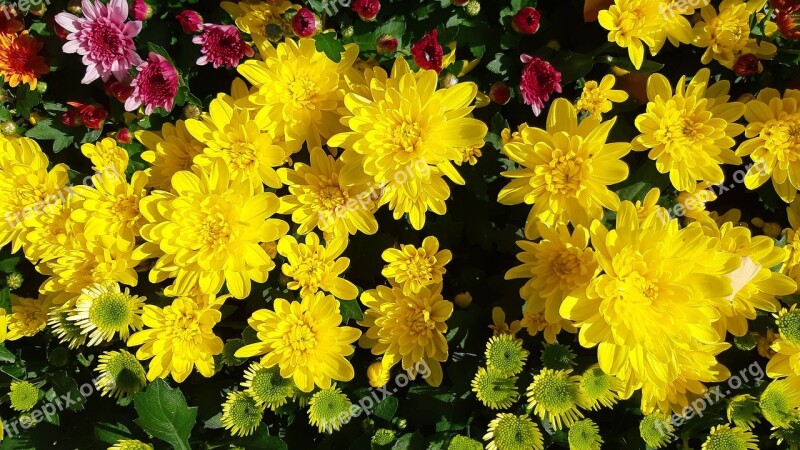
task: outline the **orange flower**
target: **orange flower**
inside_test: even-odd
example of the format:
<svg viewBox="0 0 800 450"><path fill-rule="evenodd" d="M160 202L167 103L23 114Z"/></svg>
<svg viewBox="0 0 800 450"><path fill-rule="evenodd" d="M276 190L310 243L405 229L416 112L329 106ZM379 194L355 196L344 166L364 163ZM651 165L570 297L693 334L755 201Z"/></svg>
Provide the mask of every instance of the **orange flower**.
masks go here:
<svg viewBox="0 0 800 450"><path fill-rule="evenodd" d="M19 34L0 34L0 73L12 88L26 82L32 90L36 88L38 76L49 72L49 67L43 58L37 54L42 49L43 44L32 37L26 31Z"/></svg>

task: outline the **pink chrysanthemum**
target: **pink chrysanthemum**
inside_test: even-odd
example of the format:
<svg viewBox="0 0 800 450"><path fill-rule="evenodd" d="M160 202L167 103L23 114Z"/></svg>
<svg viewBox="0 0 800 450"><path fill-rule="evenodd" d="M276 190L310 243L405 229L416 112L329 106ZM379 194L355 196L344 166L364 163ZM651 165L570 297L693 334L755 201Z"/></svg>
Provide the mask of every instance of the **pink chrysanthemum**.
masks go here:
<svg viewBox="0 0 800 450"><path fill-rule="evenodd" d="M539 58L521 54L521 61L526 64L522 72L520 84L520 88L523 98L525 104L531 105L534 114L538 116L553 92L562 93L561 83L561 73L556 70L551 64Z"/></svg>
<svg viewBox="0 0 800 450"><path fill-rule="evenodd" d="M191 40L195 43L201 45L201 51L203 55L197 60L197 65L205 65L210 63L216 68L222 66L231 68L237 66L242 58L247 57L253 57L254 51L242 38L237 28L229 25L207 24L203 24L202 29L202 33Z"/></svg>
<svg viewBox="0 0 800 450"><path fill-rule="evenodd" d="M174 100L177 94L179 79L177 71L173 65L165 58L157 53L151 52L146 60L137 67L138 73L131 83L134 89L132 93L125 102L125 110L132 111L143 105L145 106L145 113L149 115L157 108L161 107L167 111L172 109Z"/></svg>
<svg viewBox="0 0 800 450"><path fill-rule="evenodd" d="M100 77L105 82L112 76L121 81L126 75L128 70L143 62L135 50L133 39L141 30L142 25L140 21L126 22L129 14L127 0L110 0L107 4L100 1L83 0L81 6L85 17L81 18L66 12L59 13L55 18L56 22L70 33L63 47L64 53L76 53L82 56L83 63L88 67L81 83L88 84Z"/></svg>

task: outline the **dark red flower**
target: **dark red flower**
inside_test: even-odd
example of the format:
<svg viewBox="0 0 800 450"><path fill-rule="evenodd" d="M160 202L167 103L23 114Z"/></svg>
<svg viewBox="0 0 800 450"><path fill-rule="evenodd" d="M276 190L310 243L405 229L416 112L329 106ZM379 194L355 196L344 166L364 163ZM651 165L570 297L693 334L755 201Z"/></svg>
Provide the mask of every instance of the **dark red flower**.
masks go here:
<svg viewBox="0 0 800 450"><path fill-rule="evenodd" d="M747 76L759 74L763 71L763 66L759 58L753 54L746 54L739 57L733 67L734 72L739 76Z"/></svg>
<svg viewBox="0 0 800 450"><path fill-rule="evenodd" d="M451 0L451 3L457 6L463 6L470 1L468 0Z"/></svg>
<svg viewBox="0 0 800 450"><path fill-rule="evenodd" d="M799 4L800 4L800 0L769 0L770 7L778 11L786 10L791 9Z"/></svg>
<svg viewBox="0 0 800 450"><path fill-rule="evenodd" d="M48 20L49 23L51 23L54 32L58 38L62 40L66 40L70 32L58 24L55 20L55 16L51 16Z"/></svg>
<svg viewBox="0 0 800 450"><path fill-rule="evenodd" d="M532 7L524 7L515 14L512 21L512 27L514 31L523 34L535 34L539 29L541 16L538 10Z"/></svg>
<svg viewBox="0 0 800 450"><path fill-rule="evenodd" d="M309 37L317 33L318 19L310 9L304 7L297 11L297 12L292 19L292 28L294 32L298 37L303 38Z"/></svg>
<svg viewBox="0 0 800 450"><path fill-rule="evenodd" d="M537 57L532 57L523 53L520 58L522 62L526 64L522 72L520 84L520 89L524 103L531 106L534 114L538 116L553 92L561 93L561 73L556 70L551 64Z"/></svg>
<svg viewBox="0 0 800 450"><path fill-rule="evenodd" d="M782 36L787 39L800 39L800 2L788 9L782 10L777 13L775 20L775 22L779 29Z"/></svg>
<svg viewBox="0 0 800 450"><path fill-rule="evenodd" d="M153 10L151 6L144 0L133 0L130 6L130 14L133 19L139 21L143 21L147 20L151 18L153 14Z"/></svg>
<svg viewBox="0 0 800 450"><path fill-rule="evenodd" d="M354 0L352 7L353 11L355 11L362 20L367 21L374 21L381 7L381 4L379 0Z"/></svg>
<svg viewBox="0 0 800 450"><path fill-rule="evenodd" d="M503 81L498 81L491 86L489 96L492 101L498 104L503 105L507 104L510 99L510 90L508 86Z"/></svg>
<svg viewBox="0 0 800 450"><path fill-rule="evenodd" d="M131 80L129 79L121 81L117 81L112 78L104 84L104 89L107 95L115 97L119 101L124 103L127 99L132 93L134 89L130 84Z"/></svg>
<svg viewBox="0 0 800 450"><path fill-rule="evenodd" d="M120 143L127 144L131 143L132 141L132 134L129 129L125 128L122 128L124 129L119 130L116 135L116 141Z"/></svg>
<svg viewBox="0 0 800 450"><path fill-rule="evenodd" d="M411 47L411 52L413 59L417 66L423 69L434 70L439 74L442 69L443 50L437 39L438 32L435 28Z"/></svg>
<svg viewBox="0 0 800 450"><path fill-rule="evenodd" d="M398 43L398 39L389 35L381 35L377 40L377 53L381 55L391 54L397 51Z"/></svg>
<svg viewBox="0 0 800 450"><path fill-rule="evenodd" d="M83 125L91 129L97 130L101 129L108 114L106 110L101 106L96 104L92 105L87 105L76 102L68 102L68 111L62 115L62 123L68 126L74 126Z"/></svg>
<svg viewBox="0 0 800 450"><path fill-rule="evenodd" d="M203 23L203 19L201 15L196 11L187 9L182 11L176 15L176 18L180 24L183 31L187 34L194 34L200 31Z"/></svg>

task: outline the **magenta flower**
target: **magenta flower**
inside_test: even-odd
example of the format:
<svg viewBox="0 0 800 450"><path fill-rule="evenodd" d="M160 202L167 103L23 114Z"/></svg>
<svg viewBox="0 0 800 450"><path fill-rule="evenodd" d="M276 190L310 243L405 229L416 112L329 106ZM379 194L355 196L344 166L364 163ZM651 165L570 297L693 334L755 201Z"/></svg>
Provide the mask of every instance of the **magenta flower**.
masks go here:
<svg viewBox="0 0 800 450"><path fill-rule="evenodd" d="M105 4L100 1L83 0L81 7L85 17L81 18L66 12L59 13L55 18L56 22L70 33L62 49L66 53L76 53L82 56L82 61L88 67L81 83L88 84L100 77L105 83L112 75L118 80L124 79L129 69L141 63L141 59L135 50L133 38L139 34L142 25L140 21L126 22L129 10L126 0L111 0Z"/></svg>
<svg viewBox="0 0 800 450"><path fill-rule="evenodd" d="M125 100L125 107L126 111L132 111L143 105L145 106L145 113L149 115L157 108L161 107L167 111L171 111L178 90L179 80L178 73L174 66L165 58L157 53L151 52L146 60L137 67L138 73L131 83L134 92Z"/></svg>
<svg viewBox="0 0 800 450"><path fill-rule="evenodd" d="M207 24L203 24L201 34L196 36L192 40L193 42L201 45L201 51L203 55L197 60L197 65L205 65L210 63L216 68L222 66L231 68L237 66L243 57L253 57L254 51L242 38L237 28L229 25Z"/></svg>
<svg viewBox="0 0 800 450"><path fill-rule="evenodd" d="M561 73L556 70L550 63L537 57L532 57L526 54L522 54L520 58L525 65L522 72L520 84L520 89L525 105L531 105L534 115L538 116L541 112L545 104L553 93L561 93Z"/></svg>

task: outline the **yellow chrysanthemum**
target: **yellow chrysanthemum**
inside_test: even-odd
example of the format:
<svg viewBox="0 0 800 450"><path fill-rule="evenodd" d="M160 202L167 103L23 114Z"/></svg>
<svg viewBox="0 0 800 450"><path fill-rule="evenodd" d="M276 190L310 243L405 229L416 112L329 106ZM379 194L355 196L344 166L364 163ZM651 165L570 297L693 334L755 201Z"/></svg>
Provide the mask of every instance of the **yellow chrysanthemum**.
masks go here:
<svg viewBox="0 0 800 450"><path fill-rule="evenodd" d="M116 237L118 246L122 249L132 249L136 243L136 238L142 225L146 222L139 210L140 201L146 194L147 175L143 171L138 171L133 174L130 183L123 177L116 173L106 171L92 177L92 187L86 186L78 186L74 187L74 193L82 199L81 207L73 211L71 218L84 224L83 230L88 240L95 240L97 236L107 235Z"/></svg>
<svg viewBox="0 0 800 450"><path fill-rule="evenodd" d="M584 417L577 407L583 405L579 389L580 377L575 375L570 375L570 371L564 370L554 370L545 368L541 372L534 376L533 381L527 389L528 407L543 420L547 420L555 430L560 430L563 426L569 427L577 420Z"/></svg>
<svg viewBox="0 0 800 450"><path fill-rule="evenodd" d="M669 222L651 221L645 225L639 220L635 206L627 201L622 203L617 213L615 230L608 231L598 220L591 227L591 242L602 273L594 278L586 290L573 291L561 304L561 315L577 323L581 345L588 348L598 346L598 361L603 371L619 378L624 387L619 396L626 399L637 389L642 388L642 410L647 414L657 407L665 412L671 408L679 411L689 403L690 397L705 392L702 382L721 381L727 377L728 371L714 359L728 344L718 344L720 337L711 324L720 317L714 305L732 293L731 282L726 276L740 264L739 258L718 250L718 240L704 236L700 223L693 223L683 229L678 229L676 218Z"/></svg>
<svg viewBox="0 0 800 450"><path fill-rule="evenodd" d="M615 83L615 79L614 75L609 74L604 76L600 82L592 80L586 82L584 86L580 97L576 104L576 109L588 112L590 115L599 116L610 111L612 107L612 103L620 103L628 100L628 95L625 91L612 89Z"/></svg>
<svg viewBox="0 0 800 450"><path fill-rule="evenodd" d="M484 405L492 409L508 409L519 397L516 386L517 377L507 373L504 373L493 367L486 368L480 367L477 372L471 383L472 390L476 395L477 399Z"/></svg>
<svg viewBox="0 0 800 450"><path fill-rule="evenodd" d="M598 266L592 250L588 248L589 238L589 231L579 224L572 233L563 224L553 229L539 223L538 231L542 238L537 243L521 240L516 243L524 251L517 254L517 258L522 264L507 271L504 279L528 278L519 295L530 304L543 303L545 316L548 323L556 324L564 320L559 311L562 299L574 289L585 288L592 279Z"/></svg>
<svg viewBox="0 0 800 450"><path fill-rule="evenodd" d="M570 450L601 450L601 445L603 441L599 433L599 427L590 419L584 419L573 424L570 428L568 434L568 442L570 446Z"/></svg>
<svg viewBox="0 0 800 450"><path fill-rule="evenodd" d="M367 377L370 385L374 388L379 388L385 386L389 382L391 375L391 368L386 365L381 361L373 363L367 368Z"/></svg>
<svg viewBox="0 0 800 450"><path fill-rule="evenodd" d="M12 242L12 252L17 252L23 244L24 239L20 239L26 232L25 220L32 216L49 209L51 204L59 202L66 194L66 185L68 181L67 166L63 164L58 164L48 170L49 160L34 140L24 137L16 139L0 139L0 248Z"/></svg>
<svg viewBox="0 0 800 450"><path fill-rule="evenodd" d="M523 316L520 321L516 321L521 327L526 329L530 336L534 336L541 332L546 342L551 344L556 342L556 337L562 330L574 334L577 330L574 325L570 320L563 319L553 322L548 322L545 315L546 303L539 301L533 302L526 302L523 312Z"/></svg>
<svg viewBox="0 0 800 450"><path fill-rule="evenodd" d="M223 413L221 419L221 423L225 429L230 430L231 434L235 436L248 436L252 434L262 422L265 407L258 404L249 391L232 391L228 393L225 403L223 405Z"/></svg>
<svg viewBox="0 0 800 450"><path fill-rule="evenodd" d="M49 206L36 213L27 215L24 224L27 230L24 236L24 242L23 246L26 258L30 261L35 263L41 260L51 260L65 255L67 251L76 249L76 245L81 243L84 226L72 217L72 213L82 207L83 199L76 195L72 195L71 187L66 189L62 198L52 202Z"/></svg>
<svg viewBox="0 0 800 450"><path fill-rule="evenodd" d="M0 308L0 343L4 343L7 338L8 332L8 327L11 316L6 313L5 309Z"/></svg>
<svg viewBox="0 0 800 450"><path fill-rule="evenodd" d="M771 381L760 395L759 402L759 409L766 420L775 427L786 428L792 423L800 420L800 377L794 376L787 378Z"/></svg>
<svg viewBox="0 0 800 450"><path fill-rule="evenodd" d="M140 130L135 133L136 139L148 149L140 154L142 160L149 163L150 167L144 171L148 176L148 185L163 190L171 190L171 180L173 175L180 171L191 169L194 157L201 153L205 146L191 135L186 127L186 123L181 119L173 123L163 123L160 133L146 130Z"/></svg>
<svg viewBox="0 0 800 450"><path fill-rule="evenodd" d="M374 214L381 191L377 186L368 184L348 185L339 177L345 165L341 159L336 160L327 154L320 148L315 148L310 151L310 164L296 163L293 169L282 168L277 170L282 182L288 186L290 194L281 197L280 214L292 214L292 221L299 225L298 233L305 234L316 228L324 232L331 233L336 236L346 236L359 231L369 235L373 234L379 229Z"/></svg>
<svg viewBox="0 0 800 450"><path fill-rule="evenodd" d="M503 176L513 180L499 192L498 200L501 204L510 205L524 203L532 206L525 225L525 235L529 240L538 237L537 223L553 226L569 223L588 227L592 220L602 218L604 208L615 210L618 206L620 198L606 186L625 180L628 174L628 166L620 159L630 151L630 143L605 143L616 118L603 122L600 118L591 116L578 123L576 109L565 99L556 99L552 104L548 114L546 130L530 127L521 131L522 141L510 143L503 147L503 152L523 168L502 172Z"/></svg>
<svg viewBox="0 0 800 450"><path fill-rule="evenodd" d="M153 450L153 446L147 443L138 440L130 439L120 439L115 444L108 448L108 450Z"/></svg>
<svg viewBox="0 0 800 450"><path fill-rule="evenodd" d="M190 119L186 121L186 127L193 137L205 145L204 152L193 159L196 164L209 170L215 161L220 161L227 165L231 178L240 181L244 180L254 184L265 184L272 188L281 188L281 182L274 168L283 164L288 156L287 150L275 141L275 124L270 121L267 109L248 110L234 105L232 100L222 96L211 101L208 114L203 115L202 120Z"/></svg>
<svg viewBox="0 0 800 450"><path fill-rule="evenodd" d="M418 369L418 364L423 363L427 365L429 374L425 381L432 386L439 386L443 377L441 363L448 359L448 346L444 334L447 330L446 320L450 317L453 311L453 304L441 297L442 284L432 286L421 288L419 292L408 296L398 287L379 286L375 289L363 292L360 298L361 302L367 309L364 313L364 319L357 324L369 328L358 341L361 347L371 349L373 355L383 355L384 362L390 367L399 362L405 371Z"/></svg>
<svg viewBox="0 0 800 450"><path fill-rule="evenodd" d="M5 339L12 341L17 340L23 337L30 337L35 335L44 329L46 325L48 316L49 302L45 299L24 298L11 294L11 312L8 318L8 331Z"/></svg>
<svg viewBox="0 0 800 450"><path fill-rule="evenodd" d="M747 394L741 394L732 398L727 405L726 412L728 420L737 426L744 429L749 430L753 428L760 420L758 416L761 414L757 399L751 395Z"/></svg>
<svg viewBox="0 0 800 450"><path fill-rule="evenodd" d="M277 0L269 2L259 2L243 1L237 2L223 1L220 6L234 19L236 25L241 31L250 35L257 43L266 39L273 42L283 39L285 35L292 35L291 23L283 15L299 7L286 0Z"/></svg>
<svg viewBox="0 0 800 450"><path fill-rule="evenodd" d="M633 140L633 149L637 151L649 150L648 157L656 161L658 172L668 173L673 186L680 191L694 192L698 181L707 181L717 185L725 179L720 164L740 164L741 160L731 149L735 143L733 138L744 132L744 127L736 122L744 113L745 105L738 102L728 102L730 82L722 81L709 85L710 70L702 68L687 84L685 75L677 82L674 92L666 77L660 74L651 74L647 84L648 102L646 112L637 117L635 123L638 130L642 133Z"/></svg>
<svg viewBox="0 0 800 450"><path fill-rule="evenodd" d="M503 334L510 334L513 336L523 328L519 320L513 320L510 324L506 323L505 312L501 307L494 307L492 310L492 324L488 327L493 330L493 335L496 336Z"/></svg>
<svg viewBox="0 0 800 450"><path fill-rule="evenodd" d="M615 393L621 391L621 386L618 379L606 373L597 365L596 364L584 371L580 378L579 387L579 391L582 401L587 409L598 410L602 407L611 408L617 403L618 397Z"/></svg>
<svg viewBox="0 0 800 450"><path fill-rule="evenodd" d="M793 305L790 309L783 308L775 316L778 329L778 337L771 343L770 347L774 354L769 361L766 368L767 375L773 378L792 376L800 376L800 309L797 309L797 305Z"/></svg>
<svg viewBox="0 0 800 450"><path fill-rule="evenodd" d="M340 277L350 264L349 258L340 257L347 245L348 239L344 236L334 237L323 246L316 234L312 232L306 235L304 243L300 243L292 236L285 236L279 241L277 251L288 260L281 267L283 273L293 279L287 285L288 289L299 290L301 296L312 295L320 290L329 292L338 298L346 300L353 300L358 294L358 289L354 284Z"/></svg>
<svg viewBox="0 0 800 450"><path fill-rule="evenodd" d="M92 169L96 172L110 172L123 179L129 163L129 156L126 150L119 146L114 138L105 138L94 144L88 143L81 146L81 151L85 157L89 158L93 164Z"/></svg>
<svg viewBox="0 0 800 450"><path fill-rule="evenodd" d="M62 343L66 343L70 349L74 349L84 345L86 341L87 337L83 332L82 328L74 321L68 320L71 313L70 309L51 308L49 312L48 324L51 331L58 339Z"/></svg>
<svg viewBox="0 0 800 450"><path fill-rule="evenodd" d="M654 413L645 416L641 421L639 425L639 430L642 440L650 447L658 449L664 447L673 440L675 436L674 432L675 428L672 422L672 416L662 413Z"/></svg>
<svg viewBox="0 0 800 450"><path fill-rule="evenodd" d="M213 327L222 319L219 309L225 298L216 299L203 307L189 297L178 297L169 305L162 308L152 305L145 305L142 317L145 328L131 336L126 343L130 347L142 345L135 354L139 360L150 360L147 378L151 381L157 378L164 378L171 374L173 379L179 383L185 380L195 367L205 377L212 377L215 365L213 356L223 352L223 341L213 333Z"/></svg>
<svg viewBox="0 0 800 450"><path fill-rule="evenodd" d="M452 258L452 253L447 249L439 250L439 240L434 236L428 236L422 241L422 245L418 248L411 245L402 245L398 248L390 248L383 251L382 259L387 263L381 274L403 289L404 294L409 295L418 292L423 287L442 282L442 278L446 271L445 266Z"/></svg>
<svg viewBox="0 0 800 450"><path fill-rule="evenodd" d="M718 61L721 65L731 69L740 55L747 54L754 54L760 59L771 59L775 54L777 50L775 45L763 39L758 40L750 35L750 23L752 15L762 9L767 0L723 0L719 5L719 12L710 4L701 9L702 20L695 23L693 31L693 45L706 49L701 59L702 64L707 64L714 60Z"/></svg>
<svg viewBox="0 0 800 450"><path fill-rule="evenodd" d="M796 282L800 283L800 197L796 197L787 208L787 213L791 228L785 229L786 237L786 243L784 248L788 251L788 257L780 269L781 273L785 274L792 278Z"/></svg>
<svg viewBox="0 0 800 450"><path fill-rule="evenodd" d="M713 426L709 435L704 442L701 450L758 450L757 439L753 433L745 429L737 427L732 427L727 424Z"/></svg>
<svg viewBox="0 0 800 450"><path fill-rule="evenodd" d="M334 387L324 388L314 394L310 399L308 412L309 420L309 424L317 427L319 432L331 433L338 430L346 423L350 420L350 411L353 405L348 398L346 394L342 393L340 389L333 386Z"/></svg>
<svg viewBox="0 0 800 450"><path fill-rule="evenodd" d="M175 276L174 284L165 291L170 295L186 295L196 286L204 294L217 294L224 283L235 298L246 298L250 293L251 281L264 282L275 265L260 243L275 241L288 232L288 223L271 217L279 209L279 200L274 193L263 192L263 185L230 178L227 165L217 160L208 172L196 168L194 172L182 171L174 175L172 183L176 193L155 191L140 201L140 210L149 222L141 227L141 236L149 242L137 249L136 254L141 259L151 255L160 257L149 274L150 282L159 282Z"/></svg>
<svg viewBox="0 0 800 450"><path fill-rule="evenodd" d="M334 62L324 53L317 50L313 39L301 39L297 41L289 39L275 46L265 41L259 43L260 59L251 59L238 66L238 72L258 90L247 98L247 102L264 107L265 119L276 128L275 137L292 143L297 148L306 141L309 148L319 147L330 137L341 129L339 108L343 107L344 87L344 73L351 69L358 52L357 46L348 46L340 62Z"/></svg>
<svg viewBox="0 0 800 450"><path fill-rule="evenodd" d="M248 321L249 325L257 332L259 342L247 345L236 351L235 357L248 357L264 355L259 362L263 366L269 368L277 365L280 369L280 375L287 378L292 378L298 389L304 392L311 392L315 387L330 388L332 380L341 381L350 381L354 376L353 367L346 358L355 352L352 343L358 339L361 333L358 329L341 325L343 320L339 310L339 302L332 296L318 293L304 296L301 302L292 302L282 299L276 299L273 303L274 311L263 309L254 312Z"/></svg>
<svg viewBox="0 0 800 450"><path fill-rule="evenodd" d="M706 209L706 203L716 200L717 196L714 191L711 183L705 181L698 184L693 192L689 192L683 191L679 192L677 199L677 204L681 205L682 209L678 210L689 220L696 220L702 217L710 217L709 213Z"/></svg>
<svg viewBox="0 0 800 450"><path fill-rule="evenodd" d="M489 441L485 449L492 450L543 450L543 436L537 425L526 415L516 415L508 413L500 413L489 424L487 432L483 437L484 441Z"/></svg>
<svg viewBox="0 0 800 450"><path fill-rule="evenodd" d="M134 355L125 350L111 351L102 353L98 358L98 364L94 371L98 373L97 382L97 388L101 391L101 395L106 395L117 398L130 397L144 388L146 384L146 375L144 369Z"/></svg>
<svg viewBox="0 0 800 450"><path fill-rule="evenodd" d="M644 59L645 44L652 49L656 48L656 36L663 21L662 16L658 7L660 2L649 0L615 0L608 10L601 10L598 15L598 22L605 29L609 31L608 42L614 42L619 46L628 49L629 57L635 67L639 70Z"/></svg>
<svg viewBox="0 0 800 450"><path fill-rule="evenodd" d="M487 128L483 121L470 117L478 87L472 82L459 83L452 87L437 89L438 79L436 72L431 70L412 72L404 58L397 58L390 75L379 67L366 71L368 91L361 94L353 92L346 96L345 103L348 113L342 120L351 130L334 136L327 142L329 146L345 148L343 159L347 164L344 176L348 183L375 182L384 187L381 204L388 204L396 219L407 213L413 228L423 228L427 209L441 216L447 210L444 201L451 195L443 175L459 185L464 182L452 162L463 160L463 148L482 147Z"/></svg>
<svg viewBox="0 0 800 450"><path fill-rule="evenodd" d="M9 399L11 408L16 411L28 411L34 408L34 407L42 396L42 393L37 386L27 381L21 380L12 380L10 386Z"/></svg>
<svg viewBox="0 0 800 450"><path fill-rule="evenodd" d="M251 394L258 404L274 410L284 404L292 397L295 387L292 379L281 376L279 366L274 366L270 368L265 368L261 364L253 362L246 371L244 376L246 380L240 384Z"/></svg>
<svg viewBox="0 0 800 450"><path fill-rule="evenodd" d="M744 116L748 124L745 130L745 135L748 139L737 148L737 156L749 155L755 164L750 166L745 177L745 186L749 189L756 189L771 178L775 191L787 204L793 201L800 186L800 160L796 156L800 149L800 90L787 89L782 98L778 90L768 88L760 91L755 99L747 103Z"/></svg>
<svg viewBox="0 0 800 450"><path fill-rule="evenodd" d="M126 341L130 335L131 330L136 331L142 329L142 309L144 305L144 298L134 295L130 295L128 288L122 291L119 284L115 282L100 283L83 289L75 301L75 305L68 320L75 322L89 339L88 346L92 346L112 340L118 335L121 340Z"/></svg>
<svg viewBox="0 0 800 450"><path fill-rule="evenodd" d="M781 306L775 297L794 293L797 288L796 284L789 276L770 270L786 260L788 253L785 249L774 245L774 240L766 236L758 236L752 237L749 228L736 226L729 222L719 227L711 219L702 219L703 227L708 236L719 239L719 247L722 251L740 258L741 263L739 267L726 275L731 279L733 292L718 306L721 318L714 324L721 337L728 331L735 336L744 336L748 330L748 320L756 319L756 310L776 312Z"/></svg>

